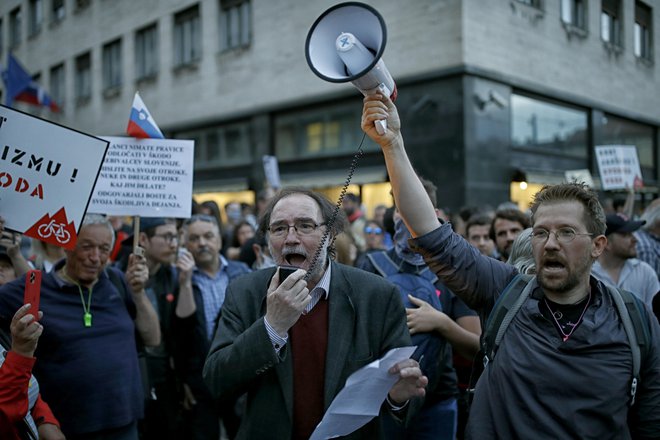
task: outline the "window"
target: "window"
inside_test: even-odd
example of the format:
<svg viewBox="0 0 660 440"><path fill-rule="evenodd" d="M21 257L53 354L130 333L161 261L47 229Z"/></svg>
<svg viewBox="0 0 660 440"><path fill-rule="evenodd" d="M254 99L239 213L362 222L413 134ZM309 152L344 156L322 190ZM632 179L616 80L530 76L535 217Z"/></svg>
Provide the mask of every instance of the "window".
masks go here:
<svg viewBox="0 0 660 440"><path fill-rule="evenodd" d="M75 89L76 103L81 104L87 102L91 97L91 55L88 51L88 53L78 56L75 61Z"/></svg>
<svg viewBox="0 0 660 440"><path fill-rule="evenodd" d="M277 156L281 159L296 159L302 157L319 157L342 154L350 154L355 152L362 136L361 132L354 122L360 118L360 112L355 110L355 106L338 104L334 106L326 107L321 110L296 112L276 118L275 125L275 149ZM362 149L367 150L377 149L377 145L372 142L365 142Z"/></svg>
<svg viewBox="0 0 660 440"><path fill-rule="evenodd" d="M561 0L561 18L564 23L583 29L586 29L586 4L585 0Z"/></svg>
<svg viewBox="0 0 660 440"><path fill-rule="evenodd" d="M115 41L105 44L102 51L103 69L103 87L104 91L120 87L122 83L121 48L121 40L115 40Z"/></svg>
<svg viewBox="0 0 660 440"><path fill-rule="evenodd" d="M22 35L21 31L22 23L22 19L21 8L17 6L10 14L9 21L9 47L13 48L17 46L21 43Z"/></svg>
<svg viewBox="0 0 660 440"><path fill-rule="evenodd" d="M251 37L251 24L250 2L247 0L220 0L220 47L222 51L228 50L248 45Z"/></svg>
<svg viewBox="0 0 660 440"><path fill-rule="evenodd" d="M29 5L29 35L31 36L36 34L40 32L42 26L43 20L43 0L30 0Z"/></svg>
<svg viewBox="0 0 660 440"><path fill-rule="evenodd" d="M158 71L158 46L157 25L153 24L136 32L135 39L136 73L136 77L138 80L155 76Z"/></svg>
<svg viewBox="0 0 660 440"><path fill-rule="evenodd" d="M635 2L635 9L634 40L634 55L640 58L650 60L651 58L651 39L652 19L651 8L640 2Z"/></svg>
<svg viewBox="0 0 660 440"><path fill-rule="evenodd" d="M541 0L516 0L520 3L522 3L540 9L542 5L541 4Z"/></svg>
<svg viewBox="0 0 660 440"><path fill-rule="evenodd" d="M601 23L601 37L604 42L617 46L621 46L621 4L620 0L602 0Z"/></svg>
<svg viewBox="0 0 660 440"><path fill-rule="evenodd" d="M90 6L91 0L76 0L75 3L75 11L81 11L85 9Z"/></svg>
<svg viewBox="0 0 660 440"><path fill-rule="evenodd" d="M224 167L231 167L244 165L248 165L253 161L249 138L249 123L245 122L240 122L219 127L215 127L187 132L176 133L175 138L184 139L191 139L195 141L194 162L195 168Z"/></svg>
<svg viewBox="0 0 660 440"><path fill-rule="evenodd" d="M175 15L174 20L174 32L175 66L179 66L191 64L199 59L201 54L201 23L199 13L199 6L196 5Z"/></svg>
<svg viewBox="0 0 660 440"><path fill-rule="evenodd" d="M51 12L51 22L57 22L65 18L65 0L52 0L51 7L52 5Z"/></svg>
<svg viewBox="0 0 660 440"><path fill-rule="evenodd" d="M603 118L602 138L600 144L605 145L632 145L636 146L639 161L643 179L646 186L650 183L656 182L656 172L654 152L654 131L653 127L607 114Z"/></svg>
<svg viewBox="0 0 660 440"><path fill-rule="evenodd" d="M51 97L60 108L64 108L65 96L65 67L63 63L50 68L50 85L49 89Z"/></svg>
<svg viewBox="0 0 660 440"><path fill-rule="evenodd" d="M521 95L511 94L512 125L511 132L512 146L540 150L546 153L555 153L580 158L587 158L588 148L587 138L588 126L588 115L586 111L560 104L541 100Z"/></svg>

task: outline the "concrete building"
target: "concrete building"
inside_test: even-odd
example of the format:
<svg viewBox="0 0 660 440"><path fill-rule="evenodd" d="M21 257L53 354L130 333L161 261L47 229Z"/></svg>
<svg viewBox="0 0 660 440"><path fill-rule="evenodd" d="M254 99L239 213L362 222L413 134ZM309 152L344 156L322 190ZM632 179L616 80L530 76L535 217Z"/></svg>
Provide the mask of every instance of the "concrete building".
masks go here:
<svg viewBox="0 0 660 440"><path fill-rule="evenodd" d="M361 95L352 85L324 82L308 68L303 51L308 30L319 15L338 0L3 0L0 4L0 59L3 65L10 50L63 107L61 114L19 105L23 109L91 134L121 135L125 129L133 96L138 89L166 137L195 139L195 192L220 201L249 198L265 184L262 155L277 155L283 184L303 184L324 190L333 198L338 194L363 135L360 129ZM657 196L660 179L660 69L657 64L660 35L654 28L660 21L660 0L413 0L367 0L383 17L387 25L387 43L383 57L398 86L398 101L407 148L419 173L437 183L440 205L451 208L524 199L541 184L562 181L566 170L588 169L599 185L594 145L624 144L637 146L645 187L638 197L642 205ZM366 206L389 201L383 160L375 144L366 141L349 190L361 192ZM522 180L528 184L527 192L517 189Z"/></svg>

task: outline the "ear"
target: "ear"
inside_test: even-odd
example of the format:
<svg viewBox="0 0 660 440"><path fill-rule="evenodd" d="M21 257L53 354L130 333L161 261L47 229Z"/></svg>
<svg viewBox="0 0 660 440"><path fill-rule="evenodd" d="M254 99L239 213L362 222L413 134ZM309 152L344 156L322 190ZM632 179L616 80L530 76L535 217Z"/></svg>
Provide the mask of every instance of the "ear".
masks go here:
<svg viewBox="0 0 660 440"><path fill-rule="evenodd" d="M592 242L591 256L595 259L599 257L605 249L607 245L608 241L605 235L600 235L593 239Z"/></svg>
<svg viewBox="0 0 660 440"><path fill-rule="evenodd" d="M147 234L143 232L140 232L139 237L139 245L144 248L148 245L148 241L149 241Z"/></svg>

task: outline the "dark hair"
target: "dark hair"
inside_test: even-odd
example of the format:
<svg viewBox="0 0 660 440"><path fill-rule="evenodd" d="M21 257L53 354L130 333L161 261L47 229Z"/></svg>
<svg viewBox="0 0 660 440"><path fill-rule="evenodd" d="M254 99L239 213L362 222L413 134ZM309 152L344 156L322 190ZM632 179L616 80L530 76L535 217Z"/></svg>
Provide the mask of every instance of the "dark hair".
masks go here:
<svg viewBox="0 0 660 440"><path fill-rule="evenodd" d="M599 235L605 234L606 228L605 214L602 206L599 201L596 193L583 183L572 182L553 185L546 185L536 194L530 209L532 213L532 221L534 221L534 216L541 205L546 204L569 202L578 202L584 206L584 220L587 231L592 234Z"/></svg>
<svg viewBox="0 0 660 440"><path fill-rule="evenodd" d="M496 211L494 216L491 222L490 234L490 238L495 241L496 239L495 227L495 223L498 219L502 219L507 220L513 222L518 222L521 226L523 230L530 227L530 220L528 216L524 213L517 209L503 209Z"/></svg>
<svg viewBox="0 0 660 440"><path fill-rule="evenodd" d="M147 228L141 231L141 232L145 233L148 238L152 238L155 234L156 230L158 227L170 224L177 225L177 223L176 219L172 218L164 218L164 223L159 225Z"/></svg>
<svg viewBox="0 0 660 440"><path fill-rule="evenodd" d="M215 217L217 223L220 230L222 230L222 220L219 206L215 201L211 200L203 201L199 206L199 213L203 212L202 209L204 208L208 209L213 217Z"/></svg>
<svg viewBox="0 0 660 440"><path fill-rule="evenodd" d="M347 221L345 213L330 201L324 195L305 188L299 188L293 187L280 190L269 202L260 219L258 231L265 235L268 230L273 209L278 202L286 197L298 194L304 195L313 199L320 208L323 222L329 225L330 236L335 237L341 233L347 226ZM329 255L334 255L334 245L331 244L328 249Z"/></svg>
<svg viewBox="0 0 660 440"><path fill-rule="evenodd" d="M240 230L243 226L249 226L252 230L256 232L253 225L249 222L245 220L243 220L240 222L234 227L232 235L232 242L231 246L234 247L240 247L241 245L239 242L238 234Z"/></svg>
<svg viewBox="0 0 660 440"><path fill-rule="evenodd" d="M348 192L350 193L346 193L343 200L346 201L348 201L360 204L360 198L358 195Z"/></svg>
<svg viewBox="0 0 660 440"><path fill-rule="evenodd" d="M393 218L396 207L389 207L385 212L383 219L383 226L386 232L390 234L393 238L395 231L394 218Z"/></svg>
<svg viewBox="0 0 660 440"><path fill-rule="evenodd" d="M465 228L466 237L469 235L469 231L472 226L490 226L492 222L492 217L486 214L477 213L473 215L468 219ZM490 236L490 230L489 233Z"/></svg>

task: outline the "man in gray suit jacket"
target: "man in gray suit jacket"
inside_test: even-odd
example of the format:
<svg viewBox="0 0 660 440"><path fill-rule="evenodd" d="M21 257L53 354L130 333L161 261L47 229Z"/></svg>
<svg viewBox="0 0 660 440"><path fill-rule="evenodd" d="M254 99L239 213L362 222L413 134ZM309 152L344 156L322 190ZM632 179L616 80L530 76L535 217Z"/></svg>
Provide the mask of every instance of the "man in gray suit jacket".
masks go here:
<svg viewBox="0 0 660 440"><path fill-rule="evenodd" d="M283 271L272 268L245 275L232 282L228 288L219 326L204 368L204 376L211 391L219 400L247 393L249 399L237 438L308 439L350 374L385 354L390 349L411 344L403 306L396 288L381 277L330 261L332 239L345 228L346 218L338 216L333 222L335 206L322 195L303 189L281 190L272 200L260 223L260 233L267 233L272 256L277 264L300 268L284 279ZM427 380L415 360L409 359L396 364L389 372L399 377L381 408L381 416L403 419L409 408L409 399L424 395ZM374 439L380 437L378 418L346 437L353 439Z"/></svg>

